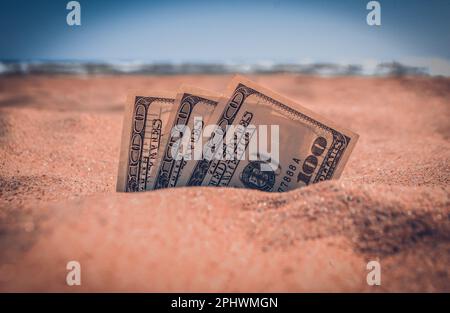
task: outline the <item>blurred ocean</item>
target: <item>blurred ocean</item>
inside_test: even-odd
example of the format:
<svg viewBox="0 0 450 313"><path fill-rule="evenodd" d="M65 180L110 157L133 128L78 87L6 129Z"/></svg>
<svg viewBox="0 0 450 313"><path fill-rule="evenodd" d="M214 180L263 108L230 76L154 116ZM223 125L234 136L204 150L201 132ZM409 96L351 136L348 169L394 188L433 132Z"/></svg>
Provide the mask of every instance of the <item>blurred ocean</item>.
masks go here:
<svg viewBox="0 0 450 313"><path fill-rule="evenodd" d="M293 63L279 64L267 62L251 64L233 63L162 63L128 62L86 61L23 61L5 60L0 62L0 75L26 75L31 74L40 75L64 74L85 75L99 75L104 74L127 75L160 75L183 74L212 74L241 73L245 74L258 73L262 74L281 73L295 73L308 75L329 76L344 76L351 75L374 76L433 75L427 67L421 67L409 66L396 62L380 63L368 66L355 64L316 63L308 64L299 64Z"/></svg>

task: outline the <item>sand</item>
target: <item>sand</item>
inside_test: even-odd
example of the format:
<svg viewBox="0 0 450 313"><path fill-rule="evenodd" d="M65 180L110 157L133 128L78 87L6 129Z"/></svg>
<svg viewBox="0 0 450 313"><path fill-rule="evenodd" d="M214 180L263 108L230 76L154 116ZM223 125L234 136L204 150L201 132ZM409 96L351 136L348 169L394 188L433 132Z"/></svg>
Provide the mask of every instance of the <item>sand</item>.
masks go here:
<svg viewBox="0 0 450 313"><path fill-rule="evenodd" d="M360 139L340 179L281 194L226 188L180 188L134 194L115 193L123 107L128 89L174 89L182 82L213 90L220 91L231 77L224 75L180 76L104 76L94 77L56 76L0 77L0 291L264 291L450 291L450 79L423 77L368 78L358 77L325 78L291 75L250 76L256 81L292 98L307 107L359 133ZM66 283L66 265L71 259L81 263L82 285L69 287ZM375 259L381 263L381 286L368 286L366 263Z"/></svg>

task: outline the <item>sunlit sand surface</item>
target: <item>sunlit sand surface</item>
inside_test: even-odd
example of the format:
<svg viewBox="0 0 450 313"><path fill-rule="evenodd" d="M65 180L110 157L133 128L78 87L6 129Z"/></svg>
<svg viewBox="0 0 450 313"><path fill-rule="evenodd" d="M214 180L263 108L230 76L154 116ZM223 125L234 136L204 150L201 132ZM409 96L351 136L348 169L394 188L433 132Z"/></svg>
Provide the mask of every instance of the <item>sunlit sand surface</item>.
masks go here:
<svg viewBox="0 0 450 313"><path fill-rule="evenodd" d="M306 107L357 132L360 137L340 180L322 183L283 194L273 194L240 189L180 188L134 194L115 193L115 188L123 109L128 89L175 90L181 82L220 92L232 76L211 75L183 76L113 76L83 77L69 76L1 77L0 83L0 290L61 291L450 291L450 79L422 77L374 78L352 77L324 78L290 75L263 75L250 78L291 98ZM66 285L66 262L76 260L81 263L82 285L73 288ZM371 260L379 260L382 270L381 286L371 287L366 284L366 264Z"/></svg>

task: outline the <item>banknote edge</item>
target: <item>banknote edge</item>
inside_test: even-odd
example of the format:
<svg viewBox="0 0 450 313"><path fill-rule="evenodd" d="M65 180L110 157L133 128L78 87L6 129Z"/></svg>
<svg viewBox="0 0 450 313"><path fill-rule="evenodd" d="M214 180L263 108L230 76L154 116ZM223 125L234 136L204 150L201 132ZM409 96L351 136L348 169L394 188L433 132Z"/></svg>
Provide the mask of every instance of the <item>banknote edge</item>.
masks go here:
<svg viewBox="0 0 450 313"><path fill-rule="evenodd" d="M177 91L174 103L174 108L171 112L168 121L169 121L165 127L164 132L170 133L171 130L174 125L175 119L180 108L181 102L184 98L183 99L183 95L188 94L192 96L200 98L212 102L216 102L215 108L211 114L204 122L207 123L213 115L215 110L223 97L222 93L209 90L201 88L187 84L182 84ZM170 141L170 135L165 137L163 142L161 142L161 146L164 147L161 151L158 151L157 163L157 177L154 184L153 189L156 189L159 179L163 158L168 148L168 144Z"/></svg>
<svg viewBox="0 0 450 313"><path fill-rule="evenodd" d="M173 92L158 90L151 91L147 90L129 90L127 94L123 117L121 139L119 155L118 169L116 185L116 192L127 192L128 173L129 161L129 147L131 140L131 135L132 131L131 127L133 123L132 117L136 107L136 97L151 98L162 98L175 100L175 93ZM144 96L149 95L151 96Z"/></svg>

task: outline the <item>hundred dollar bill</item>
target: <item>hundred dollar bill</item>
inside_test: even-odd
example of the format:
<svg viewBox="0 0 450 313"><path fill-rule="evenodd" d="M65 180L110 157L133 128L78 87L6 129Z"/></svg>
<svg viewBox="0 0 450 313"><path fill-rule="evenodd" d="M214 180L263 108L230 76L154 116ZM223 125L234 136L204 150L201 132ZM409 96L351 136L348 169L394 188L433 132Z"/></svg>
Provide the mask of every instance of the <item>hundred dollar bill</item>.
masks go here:
<svg viewBox="0 0 450 313"><path fill-rule="evenodd" d="M218 132L213 132L204 148L204 154L210 156L197 162L187 182L187 186L229 186L279 192L290 190L325 180L339 177L358 138L358 135L311 111L286 98L243 77L237 76L231 82L228 89L229 98L220 102L209 121L216 124ZM263 141L269 141L272 149L279 149L278 153L269 154L268 144ZM232 136L228 136L230 126L237 128ZM270 140L259 135L266 135L270 132ZM235 139L229 144L226 139ZM266 149L257 149L265 145ZM265 131L260 127L265 126Z"/></svg>
<svg viewBox="0 0 450 313"><path fill-rule="evenodd" d="M123 125L121 147L117 183L116 187L117 191L131 192L149 190L154 185L158 152L162 147L161 143L164 139L166 135L164 130L174 103L176 93L165 92L137 91L129 94L125 111Z"/></svg>
<svg viewBox="0 0 450 313"><path fill-rule="evenodd" d="M202 132L205 124L216 107L220 99L221 94L201 89L186 85L182 85L179 90L175 102L175 109L171 113L168 119L166 133L171 135L165 136L161 142L162 148L158 157L159 162L157 178L154 187L156 189L180 186L186 186L189 176L183 174L192 172L196 163L195 159L201 159L202 143ZM194 151L196 145L201 147L197 150L201 153L196 155ZM175 156L172 151L176 151Z"/></svg>

